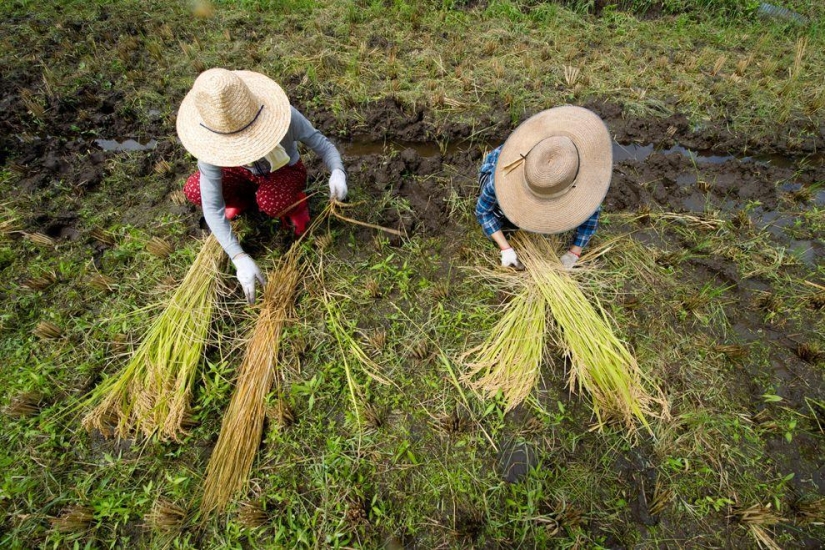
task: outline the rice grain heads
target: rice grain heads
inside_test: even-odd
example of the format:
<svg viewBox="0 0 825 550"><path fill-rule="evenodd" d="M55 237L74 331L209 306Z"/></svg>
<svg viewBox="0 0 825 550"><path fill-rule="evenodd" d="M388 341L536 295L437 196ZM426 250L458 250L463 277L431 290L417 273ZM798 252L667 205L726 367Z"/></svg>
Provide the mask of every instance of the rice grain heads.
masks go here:
<svg viewBox="0 0 825 550"><path fill-rule="evenodd" d="M209 329L216 298L219 274L225 261L225 255L215 236L211 235L205 240L192 266L164 309L152 324L127 364L120 374L107 379L96 387L85 403L95 407L83 418L83 425L88 429L99 429L104 435L125 438L136 432L149 436L155 435L164 440L177 440L184 431L182 425L188 411L192 387Z"/></svg>
<svg viewBox="0 0 825 550"><path fill-rule="evenodd" d="M282 329L292 313L293 302L301 273L299 258L300 246L299 241L288 251L272 274L268 276L259 315L252 331L240 369L235 391L224 417L218 441L209 461L204 482L201 509L205 518L215 511L223 511L231 498L243 488L247 481L257 449L260 443L266 414L265 399L275 379L275 366L279 352Z"/></svg>
<svg viewBox="0 0 825 550"><path fill-rule="evenodd" d="M556 329L554 339L570 362L569 387L579 392L583 389L590 394L598 425L603 426L608 420L620 423L629 431L635 431L637 421L650 431L648 418L669 416L666 400L656 384L642 373L634 357L610 326L607 316L598 303L595 308L584 294L576 281L561 265L550 242L545 238L520 232L514 237L522 260L536 288L544 295Z"/></svg>

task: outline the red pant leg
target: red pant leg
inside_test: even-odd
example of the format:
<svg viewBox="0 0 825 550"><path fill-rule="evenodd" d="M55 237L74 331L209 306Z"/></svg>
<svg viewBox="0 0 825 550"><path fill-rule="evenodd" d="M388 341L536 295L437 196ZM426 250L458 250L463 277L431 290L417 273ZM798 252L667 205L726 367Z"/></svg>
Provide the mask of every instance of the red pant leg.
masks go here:
<svg viewBox="0 0 825 550"><path fill-rule="evenodd" d="M254 177L249 171L239 167L223 168L222 184L223 196L226 207L230 207L244 209L248 208L254 204L256 188ZM200 187L200 172L198 170L187 179L183 191L187 199L194 204L200 206L202 201Z"/></svg>
<svg viewBox="0 0 825 550"><path fill-rule="evenodd" d="M189 201L197 206L201 206L200 179L200 172L198 170L188 178L183 188L184 194Z"/></svg>
<svg viewBox="0 0 825 550"><path fill-rule="evenodd" d="M256 201L260 210L271 217L279 217L291 214L295 211L309 210L305 200L296 205L300 199L299 195L306 188L307 172L302 162L298 161L294 166L285 166L267 175L254 177L259 182L256 194Z"/></svg>

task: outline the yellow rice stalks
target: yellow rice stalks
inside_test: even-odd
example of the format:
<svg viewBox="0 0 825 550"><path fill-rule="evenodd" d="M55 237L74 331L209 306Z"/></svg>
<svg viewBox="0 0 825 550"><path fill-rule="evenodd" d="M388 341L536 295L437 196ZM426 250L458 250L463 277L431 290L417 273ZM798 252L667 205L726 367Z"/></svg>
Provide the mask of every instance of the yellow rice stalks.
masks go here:
<svg viewBox="0 0 825 550"><path fill-rule="evenodd" d="M467 369L462 381L490 397L502 391L508 411L517 406L528 396L535 384L545 352L545 342L549 339L556 343L570 362L569 385L571 391L590 393L598 428L602 428L608 422L620 422L629 432L635 433L638 422L650 431L649 418L669 416L667 404L661 391L641 372L634 357L613 331L604 312L598 304L594 307L584 294L575 279L562 267L550 241L540 236L518 233L512 240L527 271L518 274L508 273L503 279L516 282L516 293L486 341L463 356Z"/></svg>
<svg viewBox="0 0 825 550"><path fill-rule="evenodd" d="M491 337L480 346L469 351L464 357L473 356L473 360L467 364L469 369L462 379L471 387L491 397L502 391L507 411L514 408L528 396L534 387L544 355L547 313L547 305L543 294L530 285L525 285L521 291L508 303L501 318L493 329Z"/></svg>
<svg viewBox="0 0 825 550"><path fill-rule="evenodd" d="M557 330L554 338L570 361L569 385L571 389L580 392L584 390L590 394L598 426L602 427L608 420L618 422L631 432L635 431L637 421L650 431L648 418L669 416L666 401L660 389L642 373L634 357L613 331L601 306L594 307L583 293L577 283L562 266L548 240L539 236L518 233L513 240L534 287L544 295Z"/></svg>
<svg viewBox="0 0 825 550"><path fill-rule="evenodd" d="M87 400L87 404L96 405L82 420L86 429L98 429L105 435L126 438L136 432L149 436L155 435L165 440L177 440L184 431L182 425L188 411L192 387L209 329L217 292L218 276L225 260L225 254L214 236L209 236L205 241L196 259L164 310L154 321L126 366L120 374L106 380L95 389Z"/></svg>
<svg viewBox="0 0 825 550"><path fill-rule="evenodd" d="M278 356L282 331L292 312L293 302L301 272L299 265L300 242L297 242L282 259L276 270L268 278L259 315L251 335L239 373L235 391L223 419L220 435L207 467L201 510L206 518L213 511L223 511L231 498L243 489L247 481L257 449L260 443L266 414L265 399L275 379L275 366Z"/></svg>

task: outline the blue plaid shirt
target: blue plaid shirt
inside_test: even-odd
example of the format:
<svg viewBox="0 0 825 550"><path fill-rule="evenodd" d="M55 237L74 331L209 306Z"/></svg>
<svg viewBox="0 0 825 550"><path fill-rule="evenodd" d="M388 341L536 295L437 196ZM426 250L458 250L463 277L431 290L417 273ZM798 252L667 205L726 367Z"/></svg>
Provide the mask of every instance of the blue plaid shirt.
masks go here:
<svg viewBox="0 0 825 550"><path fill-rule="evenodd" d="M495 194L493 178L496 164L501 150L501 145L486 156L481 166L479 175L480 193L475 210L475 214L486 236L490 237L494 233L508 225L512 225L504 215L500 208ZM585 247L597 230L601 206L587 220L578 227L571 246Z"/></svg>

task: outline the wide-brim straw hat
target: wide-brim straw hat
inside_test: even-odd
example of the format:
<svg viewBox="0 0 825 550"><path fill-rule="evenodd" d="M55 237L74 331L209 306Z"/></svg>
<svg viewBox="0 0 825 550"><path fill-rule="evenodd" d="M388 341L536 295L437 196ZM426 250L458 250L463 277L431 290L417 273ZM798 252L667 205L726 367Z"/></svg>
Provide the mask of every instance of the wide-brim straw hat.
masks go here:
<svg viewBox="0 0 825 550"><path fill-rule="evenodd" d="M578 106L562 106L540 112L519 125L503 145L495 168L494 183L496 197L503 213L515 226L527 231L541 233L558 233L578 227L594 213L603 200L609 187L612 171L612 141L604 122L593 112Z"/></svg>
<svg viewBox="0 0 825 550"><path fill-rule="evenodd" d="M232 71L215 67L201 73L181 103L176 122L178 136L186 149L199 160L221 167L239 166L251 163L265 156L277 146L288 130L291 114L289 100L281 87L267 76L251 71Z"/></svg>

